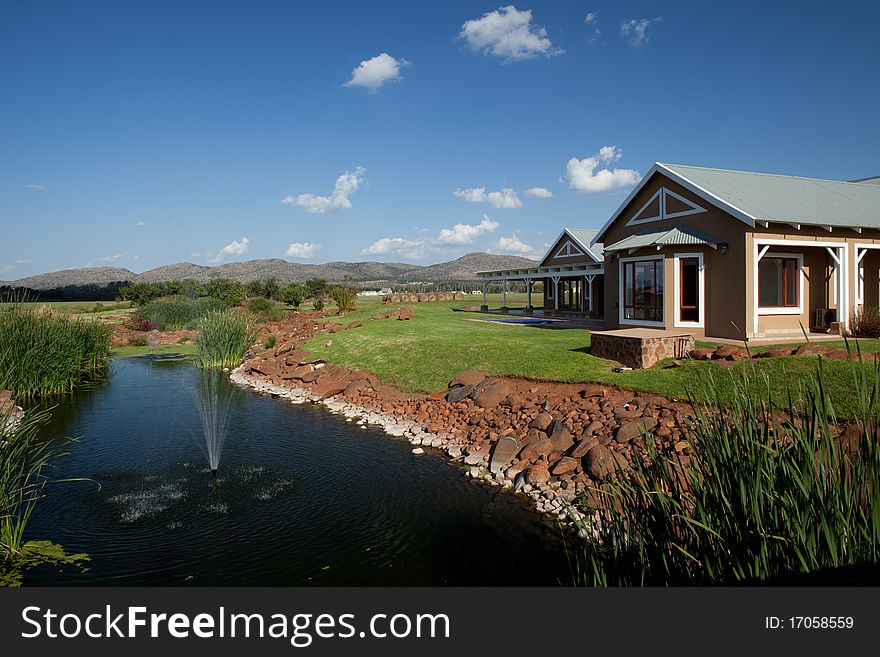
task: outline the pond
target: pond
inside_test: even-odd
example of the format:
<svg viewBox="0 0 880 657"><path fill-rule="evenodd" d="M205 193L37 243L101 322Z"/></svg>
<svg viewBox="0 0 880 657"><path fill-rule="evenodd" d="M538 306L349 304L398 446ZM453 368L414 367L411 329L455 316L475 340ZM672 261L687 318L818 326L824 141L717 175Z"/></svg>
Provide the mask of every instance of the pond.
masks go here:
<svg viewBox="0 0 880 657"><path fill-rule="evenodd" d="M114 361L107 383L60 402L47 435L77 437L54 462L46 497L38 504L28 526L29 537L52 539L70 552L86 552L92 557L85 572L41 566L27 572L24 585L565 585L572 579L560 528L532 510L522 498L469 480L438 451L415 456L406 440L391 438L376 428L365 429L318 406L300 405L234 388L216 487L212 488L196 395L197 369L178 359L128 358ZM234 387L224 378L219 385Z"/></svg>

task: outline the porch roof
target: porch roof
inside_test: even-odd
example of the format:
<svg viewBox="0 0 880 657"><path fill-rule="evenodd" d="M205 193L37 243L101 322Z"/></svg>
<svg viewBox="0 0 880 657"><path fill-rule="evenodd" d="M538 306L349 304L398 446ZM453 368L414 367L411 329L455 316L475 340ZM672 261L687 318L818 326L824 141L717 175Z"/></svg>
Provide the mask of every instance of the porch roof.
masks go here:
<svg viewBox="0 0 880 657"><path fill-rule="evenodd" d="M602 262L590 263L556 266L551 266L517 269L477 272L477 278L484 281L505 280L516 280L561 278L581 276L592 276L604 274L604 267Z"/></svg>
<svg viewBox="0 0 880 657"><path fill-rule="evenodd" d="M676 227L671 229L641 233L629 236L613 244L605 246L605 251L609 252L618 251L634 251L646 247L655 246L659 249L664 246L677 246L681 245L694 246L709 246L716 249L722 241L694 230L687 227Z"/></svg>

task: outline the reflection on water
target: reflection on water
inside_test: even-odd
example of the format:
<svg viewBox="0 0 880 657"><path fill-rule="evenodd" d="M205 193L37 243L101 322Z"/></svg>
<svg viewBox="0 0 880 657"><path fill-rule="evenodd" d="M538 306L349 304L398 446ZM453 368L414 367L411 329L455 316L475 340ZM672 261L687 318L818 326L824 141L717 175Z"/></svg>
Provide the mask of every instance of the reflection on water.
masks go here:
<svg viewBox="0 0 880 657"><path fill-rule="evenodd" d="M362 430L318 407L295 405L246 391L230 396L226 438L215 490L212 486L202 423L192 394L198 383L198 371L187 363L141 359L124 359L114 362L108 383L60 402L48 434L79 437L55 463L47 498L38 505L28 528L31 537L50 538L72 551L90 553L92 560L86 573L60 572L46 567L29 572L26 584L172 585L190 582L197 585L331 585L556 584L570 580L559 529L531 511L520 498L472 482L437 453L414 458L406 441L389 438L375 429ZM219 394L230 393L227 379L217 380ZM84 477L87 481L61 482L70 477Z"/></svg>

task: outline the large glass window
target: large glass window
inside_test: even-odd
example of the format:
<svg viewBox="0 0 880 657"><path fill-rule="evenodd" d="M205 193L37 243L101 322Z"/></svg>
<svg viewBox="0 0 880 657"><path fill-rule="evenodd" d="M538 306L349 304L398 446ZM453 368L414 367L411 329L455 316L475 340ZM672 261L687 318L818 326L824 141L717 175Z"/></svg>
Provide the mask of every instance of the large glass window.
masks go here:
<svg viewBox="0 0 880 657"><path fill-rule="evenodd" d="M653 259L622 262L624 277L624 319L630 319L663 322L663 289L664 283L663 260Z"/></svg>
<svg viewBox="0 0 880 657"><path fill-rule="evenodd" d="M763 308L786 308L799 306L799 266L796 258L766 256L760 260L758 268L759 306Z"/></svg>

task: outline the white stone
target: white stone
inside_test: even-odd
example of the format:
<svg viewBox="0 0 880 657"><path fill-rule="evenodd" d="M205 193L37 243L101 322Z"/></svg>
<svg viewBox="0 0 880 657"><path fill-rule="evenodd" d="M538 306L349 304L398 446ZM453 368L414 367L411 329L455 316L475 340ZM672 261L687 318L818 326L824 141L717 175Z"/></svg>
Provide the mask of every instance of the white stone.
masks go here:
<svg viewBox="0 0 880 657"><path fill-rule="evenodd" d="M416 455L420 455L425 453L425 450L420 447L417 447L412 450L412 454Z"/></svg>

